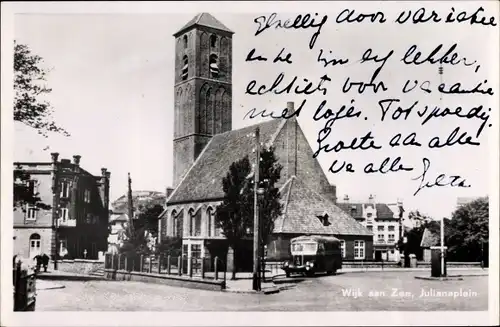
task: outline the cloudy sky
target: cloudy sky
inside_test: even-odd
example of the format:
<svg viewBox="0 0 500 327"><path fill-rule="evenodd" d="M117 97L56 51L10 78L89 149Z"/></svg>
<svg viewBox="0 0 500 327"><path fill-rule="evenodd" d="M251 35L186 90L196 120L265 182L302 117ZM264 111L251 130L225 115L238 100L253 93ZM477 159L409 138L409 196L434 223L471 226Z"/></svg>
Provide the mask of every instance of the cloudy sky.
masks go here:
<svg viewBox="0 0 500 327"><path fill-rule="evenodd" d="M156 10L150 2L141 13L109 14L112 6L108 4L107 14L96 14L89 10L87 14L17 14L14 21L14 37L44 59L44 66L52 69L48 77L48 85L54 90L48 98L55 109L55 121L71 133L71 137L52 135L46 140L22 125L14 125L14 161L50 160L50 152L58 151L64 159L76 154L82 155L82 167L97 175L104 166L111 171L112 183L111 196L114 200L126 192L127 172L132 174L134 189L164 191L172 182L173 168L172 164L174 53L174 33L199 11L208 11L235 32L233 39L233 129L240 128L263 120L243 118L252 107L280 111L288 101L307 102L299 117L299 122L314 152L318 149L317 137L326 120L312 121L314 113L323 99L334 112L353 101L362 112L360 118L336 121L326 142L334 145L341 139L347 144L371 131L382 150L348 150L319 154L320 163L326 171L334 160L351 162L356 173L326 173L331 182L337 186L339 200L347 193L351 198L363 201L372 193L378 202L394 202L400 197L408 210L418 209L435 217L449 216L455 206L457 197L487 195L491 189L491 158L497 154L498 143L490 141L498 130L498 112L487 108L498 108L498 95L448 94L440 97L436 88L440 81L437 64L405 65L400 60L408 49L414 44L425 56L442 43L441 56L456 42L458 57L477 64L468 67L463 64L445 65L443 79L446 84L461 82L466 90L487 79L486 85L498 91L498 29L478 25L433 23L400 25L393 22L398 12L404 9L419 9L408 4L403 8L375 2L349 4L349 8L365 13L383 10L387 18L387 23L336 23L335 18L347 5L338 1L318 7L317 23L325 14L328 18L312 50L308 45L317 28L283 30L271 28L254 37L258 25L253 20L274 10L243 14L237 6L224 8L225 12L215 12L209 3L200 3L173 15L172 10L182 8L172 3L164 3ZM474 138L481 120L452 117L433 119L422 126L420 117L415 113L429 106L428 113L436 106L462 107L464 112L481 104L491 116L479 138L480 146L456 146L430 150L427 145L431 138L437 136L444 142L456 127ZM325 73L331 80L325 86L328 90L326 96L318 92L308 96L291 94L254 96L245 94L246 84L255 79L258 85L271 85L281 71L285 74L284 81L291 81L296 75L299 82L306 78L316 84ZM346 79L368 82L379 63L359 63L363 53L370 48L381 58L394 51L375 81L384 83L389 90L375 94L368 89L361 95L353 90L347 93L340 91ZM425 181L433 182L439 174L463 176L472 187L464 188L446 186L423 189L414 197L420 181L412 180L423 173L423 157L430 159L431 164ZM377 101L390 98L399 99L399 106L406 108L419 101L407 119L381 121L381 110ZM413 171L382 174L364 174L363 167L372 161L377 167L386 157L399 158L405 166L414 167ZM397 132L405 136L415 132L422 147L389 147L388 142ZM320 49L339 58L349 58L349 63L341 66L325 67L316 61ZM431 94L416 90L402 95L401 88L407 80L430 81ZM283 48L292 54L292 64L272 63L272 59ZM254 47L258 54L271 58L266 62L244 62L248 52ZM445 16L451 10L451 3L444 3L430 8ZM279 13L276 19L293 19L300 12L291 6L288 10L296 13ZM464 8L472 14L480 5L473 3ZM496 15L493 6L484 16ZM457 13L461 10L454 4Z"/></svg>

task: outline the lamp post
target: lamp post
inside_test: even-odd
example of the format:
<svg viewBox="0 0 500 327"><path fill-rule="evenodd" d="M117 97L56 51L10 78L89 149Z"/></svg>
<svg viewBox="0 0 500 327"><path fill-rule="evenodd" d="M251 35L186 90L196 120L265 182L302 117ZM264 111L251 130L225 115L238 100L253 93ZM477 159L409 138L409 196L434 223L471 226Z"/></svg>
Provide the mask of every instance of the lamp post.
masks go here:
<svg viewBox="0 0 500 327"><path fill-rule="evenodd" d="M444 217L441 217L440 232L440 249L441 269L441 276L445 276L444 255ZM443 84L443 68L442 63L438 69L438 72L440 76L440 84ZM442 108L442 93L440 93L440 102Z"/></svg>
<svg viewBox="0 0 500 327"><path fill-rule="evenodd" d="M258 278L259 282L259 289L260 291L262 281L265 279L264 270L263 272L264 266L264 261L263 263L264 258L263 239L262 216L260 213L261 205L260 201L262 200L265 190L264 188L258 186L257 190L257 194L259 202L257 208L259 212L259 233L258 237L259 261L259 274Z"/></svg>
<svg viewBox="0 0 500 327"><path fill-rule="evenodd" d="M55 218L57 219L54 219L54 234L55 242L54 261L54 270L58 270L58 257L57 259L58 253L59 244L58 236L59 218Z"/></svg>
<svg viewBox="0 0 500 327"><path fill-rule="evenodd" d="M254 216L253 251L253 290L260 291L261 288L259 274L259 231L258 192L259 175L260 165L260 131L258 126L255 131L256 145L256 160L254 168Z"/></svg>

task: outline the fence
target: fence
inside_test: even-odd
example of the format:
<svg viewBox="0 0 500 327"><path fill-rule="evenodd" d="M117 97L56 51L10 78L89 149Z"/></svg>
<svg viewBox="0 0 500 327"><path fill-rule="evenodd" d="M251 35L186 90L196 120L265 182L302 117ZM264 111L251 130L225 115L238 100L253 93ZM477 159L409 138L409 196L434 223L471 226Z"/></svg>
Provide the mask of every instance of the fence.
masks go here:
<svg viewBox="0 0 500 327"><path fill-rule="evenodd" d="M36 297L36 276L34 272L31 273L27 270L21 268L21 262L19 261L14 263L13 272L13 287L14 311L35 311Z"/></svg>
<svg viewBox="0 0 500 327"><path fill-rule="evenodd" d="M226 279L226 270L225 262L218 257L210 258L199 258L183 256L158 255L154 256L135 254L113 254L107 253L105 256L105 269L120 270L130 272L137 272L153 274L180 276L184 276L192 278L196 278L216 280L223 280L225 285Z"/></svg>

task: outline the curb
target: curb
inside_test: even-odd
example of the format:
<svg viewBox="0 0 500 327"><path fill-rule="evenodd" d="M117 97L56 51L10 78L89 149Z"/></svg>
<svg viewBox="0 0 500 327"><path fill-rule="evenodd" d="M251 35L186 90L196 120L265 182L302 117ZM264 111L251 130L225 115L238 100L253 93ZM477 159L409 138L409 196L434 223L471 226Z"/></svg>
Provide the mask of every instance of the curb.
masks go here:
<svg viewBox="0 0 500 327"><path fill-rule="evenodd" d="M88 275L61 275L53 274L55 275L47 274L40 274L36 276L36 279L43 280L55 280L76 281L94 281L98 280L99 281L106 280L104 277Z"/></svg>
<svg viewBox="0 0 500 327"><path fill-rule="evenodd" d="M66 287L63 285L56 284L54 283L46 282L44 283L42 283L41 287L37 282L36 287L36 291L50 290L57 289L62 289ZM48 285L46 284L45 283L48 283ZM43 285L44 284L46 285ZM51 284L53 285L50 285Z"/></svg>
<svg viewBox="0 0 500 327"><path fill-rule="evenodd" d="M66 287L63 285L56 285L58 286L47 287L41 288L37 288L37 291L51 290L56 289L62 289Z"/></svg>
<svg viewBox="0 0 500 327"><path fill-rule="evenodd" d="M229 289L224 289L223 292L233 293L248 294L264 294L266 295L271 294L275 294L280 292L280 289L275 287L270 287L260 291L250 290L233 289L227 288Z"/></svg>
<svg viewBox="0 0 500 327"><path fill-rule="evenodd" d="M279 293L281 291L292 289L296 287L296 285L282 285L284 286L279 286L269 287L264 289L260 291L249 290L233 289L224 289L223 292L233 293L250 294L264 294L266 295Z"/></svg>
<svg viewBox="0 0 500 327"><path fill-rule="evenodd" d="M471 274L469 275L459 275L442 277L422 276L415 276L415 279L428 280L446 281L449 280L464 280L464 278L471 277L486 276L490 276L487 274Z"/></svg>

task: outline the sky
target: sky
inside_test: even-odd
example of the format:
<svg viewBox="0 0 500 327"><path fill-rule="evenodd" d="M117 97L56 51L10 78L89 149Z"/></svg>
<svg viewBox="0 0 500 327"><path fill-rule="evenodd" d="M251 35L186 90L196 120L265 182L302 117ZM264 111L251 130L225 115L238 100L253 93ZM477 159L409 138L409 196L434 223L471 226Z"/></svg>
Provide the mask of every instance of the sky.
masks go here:
<svg viewBox="0 0 500 327"><path fill-rule="evenodd" d="M491 190L493 148L499 146L492 136L498 132L498 95L448 94L440 97L436 86L441 82L437 64L405 65L399 60L413 44L425 55L442 43L445 50L456 42L458 58L466 57L468 62L477 61L476 65L444 65L443 82L447 84L462 83L466 90L487 79L486 85L498 91L498 29L468 24L394 24L393 19L402 8L382 6L378 2L349 4L349 8L368 13L384 9L387 23L336 23L335 18L347 5L333 2L325 12L319 12L317 20L327 14L328 18L312 50L307 46L316 28L286 30L271 28L254 37L258 26L253 19L271 12L258 13L210 12L220 21L233 31L233 129L249 126L264 120L244 118L246 113L253 108L281 111L288 101L294 101L297 107L305 98L307 102L297 119L314 152L318 149L317 137L326 120L314 121L312 117L323 100L335 112L343 105L350 105L352 99L361 113L360 118L336 120L326 141L333 146L341 139L347 144L371 131L381 150L347 150L320 154L318 160L326 172L334 160L352 162L355 172L327 173L328 180L337 186L337 196L341 202L346 193L352 201L366 201L372 193L378 202L394 203L401 198L407 211L417 209L435 218L449 217L456 206L457 197L489 195ZM70 133L70 137L55 135L44 138L23 125L14 124L14 161L49 161L51 152L59 152L64 159L80 154L82 168L99 175L101 166L111 171L111 200L126 194L127 172L131 173L134 190L163 191L172 184L173 167L174 39L173 34L195 15L195 11L169 14L160 12L153 14L17 14L14 21L14 37L44 59L44 67L51 69L46 82L53 90L48 98L55 110L54 120ZM450 117L432 119L422 126L417 110L422 111L427 104L431 111L435 106L462 107L465 112L479 105L490 108L488 125L478 139L480 146L452 146L439 149L428 149L427 142L436 135L444 142L455 128L474 136L481 120ZM267 94L260 96L246 94L245 90L251 80L270 86L281 72L285 74L284 81L289 81L296 75L301 82L305 78L316 84L325 73L332 81L325 83L327 94ZM341 90L346 79L368 82L379 64L371 62L360 63L361 55L369 48L381 58L394 51L375 80L383 81L389 90L375 94L368 89L362 94L352 91L344 94ZM463 176L470 188L448 186L427 188L414 195L419 185L418 176L423 173L423 157L431 160L426 181L434 181L439 174ZM378 101L391 98L400 99L399 106L406 108L419 101L407 119L381 121L381 111ZM377 167L387 157L394 158L401 157L401 163L415 169L384 174L365 174L363 167L372 161ZM416 132L421 147L408 146L390 147L387 142L398 132L404 136ZM339 58L349 58L348 64L325 67L316 61L320 49ZM407 80L429 81L432 93L416 90L403 94L401 88ZM271 62L283 47L291 55L292 64ZM257 54L270 58L265 62L245 62L248 52L254 48ZM431 8L445 14L450 11L451 3L440 3ZM298 13L278 13L277 18L294 19ZM468 3L467 11L472 13L480 5ZM408 4L405 9L418 9ZM495 15L491 9L485 16Z"/></svg>

